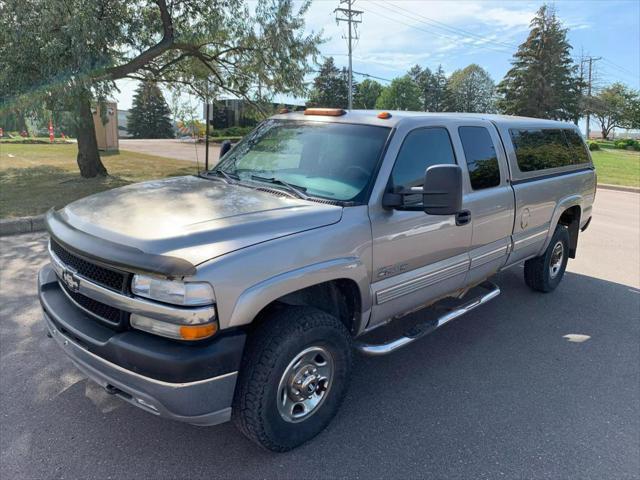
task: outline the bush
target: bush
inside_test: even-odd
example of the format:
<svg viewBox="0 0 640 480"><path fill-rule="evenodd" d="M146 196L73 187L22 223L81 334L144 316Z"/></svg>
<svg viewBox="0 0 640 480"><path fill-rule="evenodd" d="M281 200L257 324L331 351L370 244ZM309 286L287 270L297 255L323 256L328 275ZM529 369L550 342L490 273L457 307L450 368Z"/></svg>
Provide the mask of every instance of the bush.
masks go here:
<svg viewBox="0 0 640 480"><path fill-rule="evenodd" d="M619 139L614 142L614 148L619 149L621 149L640 150L640 142L637 141L633 139Z"/></svg>
<svg viewBox="0 0 640 480"><path fill-rule="evenodd" d="M253 130L253 127L239 127L233 126L235 127L230 127L221 129L217 129L210 132L211 137L242 137L246 135Z"/></svg>
<svg viewBox="0 0 640 480"><path fill-rule="evenodd" d="M601 149L599 144L598 143L594 141L590 141L588 144L589 150L592 151L597 151Z"/></svg>

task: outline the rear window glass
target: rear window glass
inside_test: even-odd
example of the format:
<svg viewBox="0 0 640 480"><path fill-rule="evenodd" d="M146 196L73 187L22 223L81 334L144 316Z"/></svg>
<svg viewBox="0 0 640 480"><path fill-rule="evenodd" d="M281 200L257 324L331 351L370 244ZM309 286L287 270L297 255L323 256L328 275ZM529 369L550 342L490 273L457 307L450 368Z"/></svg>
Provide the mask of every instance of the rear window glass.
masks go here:
<svg viewBox="0 0 640 480"><path fill-rule="evenodd" d="M459 127L459 133L466 160L472 188L476 190L498 186L500 183L500 171L494 144L487 129L483 127Z"/></svg>
<svg viewBox="0 0 640 480"><path fill-rule="evenodd" d="M563 129L511 129L510 132L512 141L514 145L519 169L523 172L528 172L568 166L582 162L574 161L575 156L568 144Z"/></svg>
<svg viewBox="0 0 640 480"><path fill-rule="evenodd" d="M587 148L582 138L578 132L574 130L564 130L565 135L574 156L574 163L580 164L585 163L591 162L587 153Z"/></svg>

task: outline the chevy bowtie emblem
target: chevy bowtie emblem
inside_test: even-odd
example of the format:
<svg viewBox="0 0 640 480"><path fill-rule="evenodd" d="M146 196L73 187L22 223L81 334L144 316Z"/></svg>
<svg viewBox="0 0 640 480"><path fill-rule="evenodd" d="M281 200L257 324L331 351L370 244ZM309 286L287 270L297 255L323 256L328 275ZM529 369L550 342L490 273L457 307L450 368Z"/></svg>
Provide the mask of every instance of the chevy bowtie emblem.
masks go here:
<svg viewBox="0 0 640 480"><path fill-rule="evenodd" d="M77 292L80 287L80 280L75 274L75 273L67 269L65 269L62 274L62 280L71 291Z"/></svg>

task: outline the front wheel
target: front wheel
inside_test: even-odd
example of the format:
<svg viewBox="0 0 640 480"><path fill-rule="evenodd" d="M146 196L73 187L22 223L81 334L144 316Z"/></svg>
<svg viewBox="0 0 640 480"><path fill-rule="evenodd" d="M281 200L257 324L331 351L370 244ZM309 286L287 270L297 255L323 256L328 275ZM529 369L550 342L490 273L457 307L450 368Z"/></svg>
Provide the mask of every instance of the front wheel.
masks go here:
<svg viewBox="0 0 640 480"><path fill-rule="evenodd" d="M558 225L547 248L541 256L525 261L524 270L525 283L534 290L546 293L554 290L558 285L562 279L568 262L569 244L569 234L567 228L563 225Z"/></svg>
<svg viewBox="0 0 640 480"><path fill-rule="evenodd" d="M236 390L233 408L233 418L236 425L250 440L267 449L280 452L292 449L314 437L326 427L337 411L347 390L352 361L351 337L345 326L336 318L317 309L306 307L286 307L273 311L250 336Z"/></svg>

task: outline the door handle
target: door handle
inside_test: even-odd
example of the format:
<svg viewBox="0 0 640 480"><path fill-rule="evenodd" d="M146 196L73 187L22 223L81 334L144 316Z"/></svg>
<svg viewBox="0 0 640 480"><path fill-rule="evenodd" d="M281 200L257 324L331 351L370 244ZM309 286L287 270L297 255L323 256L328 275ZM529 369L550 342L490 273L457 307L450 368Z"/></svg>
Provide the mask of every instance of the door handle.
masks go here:
<svg viewBox="0 0 640 480"><path fill-rule="evenodd" d="M460 212L459 212L455 215L456 225L461 226L461 225L465 225L469 223L471 219L471 212L468 210L464 210Z"/></svg>

